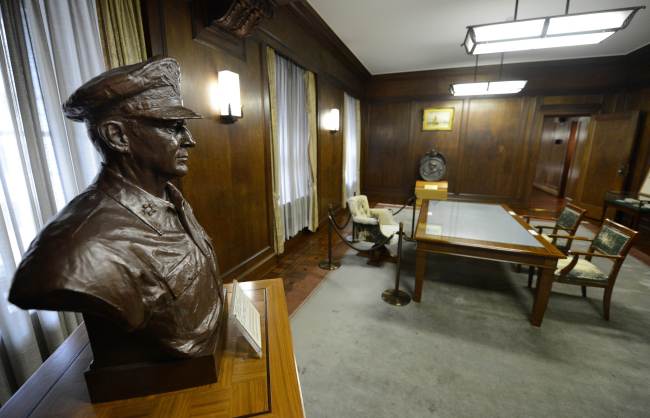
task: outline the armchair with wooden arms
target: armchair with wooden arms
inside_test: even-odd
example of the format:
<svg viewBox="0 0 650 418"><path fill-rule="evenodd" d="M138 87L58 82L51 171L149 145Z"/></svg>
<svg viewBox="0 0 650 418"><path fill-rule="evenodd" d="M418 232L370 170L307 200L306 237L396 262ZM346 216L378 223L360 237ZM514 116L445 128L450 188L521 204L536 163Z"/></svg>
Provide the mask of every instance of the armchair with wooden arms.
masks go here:
<svg viewBox="0 0 650 418"><path fill-rule="evenodd" d="M554 213L544 209L532 209L533 214L524 215L523 218L528 224L533 219L551 221L555 223L552 225L534 225L541 237L556 246L561 251L566 254L570 249L573 242L573 238L587 210L569 203L566 203L557 217L544 216L542 213ZM531 287L533 279L534 268L529 266L529 275L528 286ZM545 230L550 231L545 234Z"/></svg>
<svg viewBox="0 0 650 418"><path fill-rule="evenodd" d="M352 217L353 227L353 240L361 239L365 241L376 243L388 240L386 246L391 256L395 257L397 253L397 249L399 225L394 219L392 213L387 209L370 209L367 198L364 194L350 197L347 201L348 207Z"/></svg>
<svg viewBox="0 0 650 418"><path fill-rule="evenodd" d="M604 319L609 320L610 304L614 285L620 269L630 249L637 232L606 218L600 229L594 238L572 236L573 240L587 241L591 242L588 251L569 250L566 259L559 259L555 273L555 281L567 284L582 286L582 296L586 298L586 287L598 287L604 289L603 306L603 313ZM609 273L603 271L591 261L594 257L610 260L612 264Z"/></svg>

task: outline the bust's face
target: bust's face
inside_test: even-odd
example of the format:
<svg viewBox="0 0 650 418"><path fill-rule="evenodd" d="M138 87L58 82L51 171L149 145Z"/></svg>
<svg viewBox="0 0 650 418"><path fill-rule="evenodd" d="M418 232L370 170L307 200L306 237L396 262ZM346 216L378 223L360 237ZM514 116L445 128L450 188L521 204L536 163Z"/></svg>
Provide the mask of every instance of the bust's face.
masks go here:
<svg viewBox="0 0 650 418"><path fill-rule="evenodd" d="M145 120L132 120L127 125L127 136L129 143L129 150L133 159L141 169L148 169L159 175L171 178L184 176L188 171L188 148L194 147L195 143L188 129L184 120Z"/></svg>

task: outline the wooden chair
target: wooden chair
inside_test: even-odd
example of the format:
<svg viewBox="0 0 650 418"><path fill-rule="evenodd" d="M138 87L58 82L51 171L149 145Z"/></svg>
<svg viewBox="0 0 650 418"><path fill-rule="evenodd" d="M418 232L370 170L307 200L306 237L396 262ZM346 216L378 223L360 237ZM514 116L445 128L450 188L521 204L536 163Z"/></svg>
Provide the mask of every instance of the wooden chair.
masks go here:
<svg viewBox="0 0 650 418"><path fill-rule="evenodd" d="M533 219L553 221L555 225L534 225L540 235L546 240L550 242L565 254L569 251L573 242L572 236L575 236L577 230L587 210L567 202L557 217L553 217L538 215L539 213L552 212L544 209L531 209L535 214L522 216L528 224ZM533 279L534 271L534 267L529 267L529 273L528 286L531 287ZM548 233L544 233L544 230L552 230Z"/></svg>
<svg viewBox="0 0 650 418"><path fill-rule="evenodd" d="M582 290L582 296L586 298L586 287L598 287L604 289L603 306L603 318L609 321L610 305L613 288L620 269L630 249L637 232L613 221L606 219L593 239L585 237L571 236L573 240L591 241L588 251L569 250L566 259L559 259L555 273L555 281L563 283L581 286ZM591 262L593 256L607 259L613 262L610 272L606 273Z"/></svg>

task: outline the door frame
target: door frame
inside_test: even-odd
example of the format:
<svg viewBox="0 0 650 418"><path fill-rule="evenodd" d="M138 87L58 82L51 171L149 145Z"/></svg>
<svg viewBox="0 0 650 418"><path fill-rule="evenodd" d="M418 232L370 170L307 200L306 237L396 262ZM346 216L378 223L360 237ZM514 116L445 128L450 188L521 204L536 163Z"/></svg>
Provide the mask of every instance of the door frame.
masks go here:
<svg viewBox="0 0 650 418"><path fill-rule="evenodd" d="M525 203L528 207L533 188L534 178L539 161L544 118L556 116L559 117L593 117L594 115L602 113L602 104L598 103L592 104L569 104L547 105L540 104L535 113L534 122L532 131L534 136L534 162L529 169L529 178L528 187L525 193Z"/></svg>

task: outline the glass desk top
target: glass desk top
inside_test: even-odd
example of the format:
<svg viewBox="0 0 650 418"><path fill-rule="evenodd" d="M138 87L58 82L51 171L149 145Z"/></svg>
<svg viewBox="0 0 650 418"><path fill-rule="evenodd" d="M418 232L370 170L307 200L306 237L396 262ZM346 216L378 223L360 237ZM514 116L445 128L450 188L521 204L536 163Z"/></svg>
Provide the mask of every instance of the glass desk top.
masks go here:
<svg viewBox="0 0 650 418"><path fill-rule="evenodd" d="M537 232L533 230L527 230L514 218L514 212L510 212L498 204L489 204L449 201L433 201L428 201L428 208L426 215L425 235L433 237L437 236L511 244L541 248L545 247L536 238Z"/></svg>

